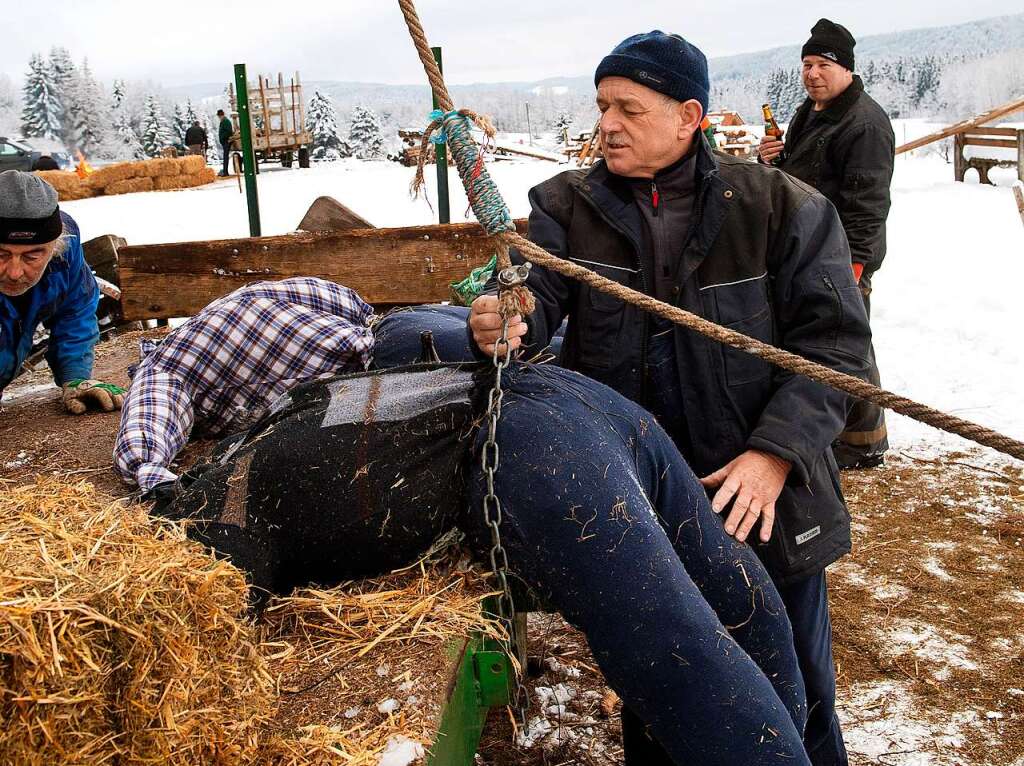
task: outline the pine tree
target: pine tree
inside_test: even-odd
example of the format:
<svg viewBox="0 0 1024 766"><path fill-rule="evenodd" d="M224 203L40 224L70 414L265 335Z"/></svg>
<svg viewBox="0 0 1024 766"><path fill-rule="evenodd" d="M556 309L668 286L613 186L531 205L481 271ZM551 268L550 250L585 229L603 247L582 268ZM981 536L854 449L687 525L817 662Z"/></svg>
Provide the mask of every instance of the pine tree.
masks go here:
<svg viewBox="0 0 1024 766"><path fill-rule="evenodd" d="M132 126L124 110L119 108L115 112L114 129L117 140L121 146L121 152L123 156L136 160L145 159L147 154L141 143L138 135Z"/></svg>
<svg viewBox="0 0 1024 766"><path fill-rule="evenodd" d="M316 89L310 102L306 117L306 128L310 132L312 140L312 147L311 158L315 161L333 161L349 154L338 134L337 116L331 99Z"/></svg>
<svg viewBox="0 0 1024 766"><path fill-rule="evenodd" d="M101 86L93 77L87 59L65 84L64 89L67 120L65 127L65 139L70 148L79 150L87 156L92 155L109 140L109 108Z"/></svg>
<svg viewBox="0 0 1024 766"><path fill-rule="evenodd" d="M221 149L220 143L217 139L217 131L214 126L214 122L212 118L209 114L204 114L202 123L207 133L207 149L206 156L207 162L216 165L222 162Z"/></svg>
<svg viewBox="0 0 1024 766"><path fill-rule="evenodd" d="M357 105L353 107L348 142L352 156L362 159L376 159L384 157L384 140L380 120L376 113L371 109Z"/></svg>
<svg viewBox="0 0 1024 766"><path fill-rule="evenodd" d="M111 98L111 104L113 109L120 109L124 102L126 95L126 87L123 80L114 80L112 87Z"/></svg>
<svg viewBox="0 0 1024 766"><path fill-rule="evenodd" d="M23 89L22 134L27 138L42 137L58 140L61 132L61 105L59 96L54 86L49 66L40 54L33 54L29 63L29 70Z"/></svg>
<svg viewBox="0 0 1024 766"><path fill-rule="evenodd" d="M190 98L187 98L185 108L185 115L186 129L197 122L202 122L195 110Z"/></svg>
<svg viewBox="0 0 1024 766"><path fill-rule="evenodd" d="M179 104L174 105L171 127L174 139L173 143L176 145L184 145L184 138L186 130L192 125L188 120L186 110Z"/></svg>
<svg viewBox="0 0 1024 766"><path fill-rule="evenodd" d="M174 138L166 123L161 105L155 96L149 95L145 100L139 139L147 157L158 157L162 149L174 143Z"/></svg>

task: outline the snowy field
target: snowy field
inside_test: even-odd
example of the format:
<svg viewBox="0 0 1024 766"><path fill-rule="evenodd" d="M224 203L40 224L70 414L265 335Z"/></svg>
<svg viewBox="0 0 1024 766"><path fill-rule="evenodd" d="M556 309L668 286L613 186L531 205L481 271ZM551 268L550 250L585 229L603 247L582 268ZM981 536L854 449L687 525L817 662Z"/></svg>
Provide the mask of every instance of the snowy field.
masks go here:
<svg viewBox="0 0 1024 766"><path fill-rule="evenodd" d="M954 184L952 168L934 153L897 159L885 265L874 279L873 323L883 384L897 392L1024 439L1024 411L1019 394L1024 376L1024 344L1020 339L1024 308L1020 292L1024 279L1024 230L1012 199L1012 171L993 171L996 187L979 186L971 173L968 184ZM423 199L412 200L407 190L414 171L391 162L346 160L302 170L265 167L257 178L264 235L292 232L316 196L331 195L382 228L436 222L436 215ZM137 244L248 236L245 196L234 179L192 190L102 197L66 203L63 207L78 220L85 238L114 232ZM527 189L568 166L538 160L492 162L490 168L515 217L528 215ZM889 416L893 447L916 450L962 449L968 444L897 415ZM456 174L450 171L453 220L466 220L466 201ZM916 122L906 128L911 137L927 132L932 126ZM428 168L429 198L435 199L435 172Z"/></svg>

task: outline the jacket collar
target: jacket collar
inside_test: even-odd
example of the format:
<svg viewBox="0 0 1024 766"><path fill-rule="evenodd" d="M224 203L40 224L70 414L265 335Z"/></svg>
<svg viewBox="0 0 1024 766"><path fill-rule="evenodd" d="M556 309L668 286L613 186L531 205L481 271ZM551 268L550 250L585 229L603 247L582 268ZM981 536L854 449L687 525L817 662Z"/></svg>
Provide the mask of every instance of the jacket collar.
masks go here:
<svg viewBox="0 0 1024 766"><path fill-rule="evenodd" d="M863 82L858 75L854 75L852 84L842 93L825 109L817 113L816 119L836 123L840 122L857 101L864 90ZM785 138L785 144L787 152L791 152L803 133L809 116L815 104L810 98L806 98L798 109L791 122Z"/></svg>

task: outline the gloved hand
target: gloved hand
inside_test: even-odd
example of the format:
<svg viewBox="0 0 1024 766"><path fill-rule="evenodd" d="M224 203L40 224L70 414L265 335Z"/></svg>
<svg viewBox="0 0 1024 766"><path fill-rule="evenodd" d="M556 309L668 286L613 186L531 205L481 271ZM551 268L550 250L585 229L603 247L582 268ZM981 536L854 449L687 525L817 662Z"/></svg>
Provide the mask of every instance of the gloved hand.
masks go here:
<svg viewBox="0 0 1024 766"><path fill-rule="evenodd" d="M75 379L62 384L63 404L67 412L76 415L83 414L88 408L90 404L105 412L122 409L125 391L120 387L93 379Z"/></svg>

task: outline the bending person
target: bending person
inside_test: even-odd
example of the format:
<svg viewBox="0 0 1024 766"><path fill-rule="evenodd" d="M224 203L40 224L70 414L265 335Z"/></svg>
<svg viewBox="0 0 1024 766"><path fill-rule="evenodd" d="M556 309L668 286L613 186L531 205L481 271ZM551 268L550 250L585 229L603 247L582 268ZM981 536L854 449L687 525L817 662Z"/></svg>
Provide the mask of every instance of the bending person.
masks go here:
<svg viewBox="0 0 1024 766"><path fill-rule="evenodd" d="M607 679L677 764L808 764L801 737L807 711L790 625L778 592L751 549L728 537L696 478L666 434L645 411L603 385L561 368L515 364L504 373L504 405L497 438L502 458L495 485L505 511L501 531L512 569L584 632ZM256 591L286 592L296 586L379 574L412 561L440 534L458 523L483 552L489 545L480 507L484 484L479 459L487 429L478 429L493 371L486 366L417 365L381 372L336 377L302 384L277 401L268 415L245 434L221 443L212 461L186 474L164 494L173 498L159 513L192 520L189 533L249 572Z"/></svg>

